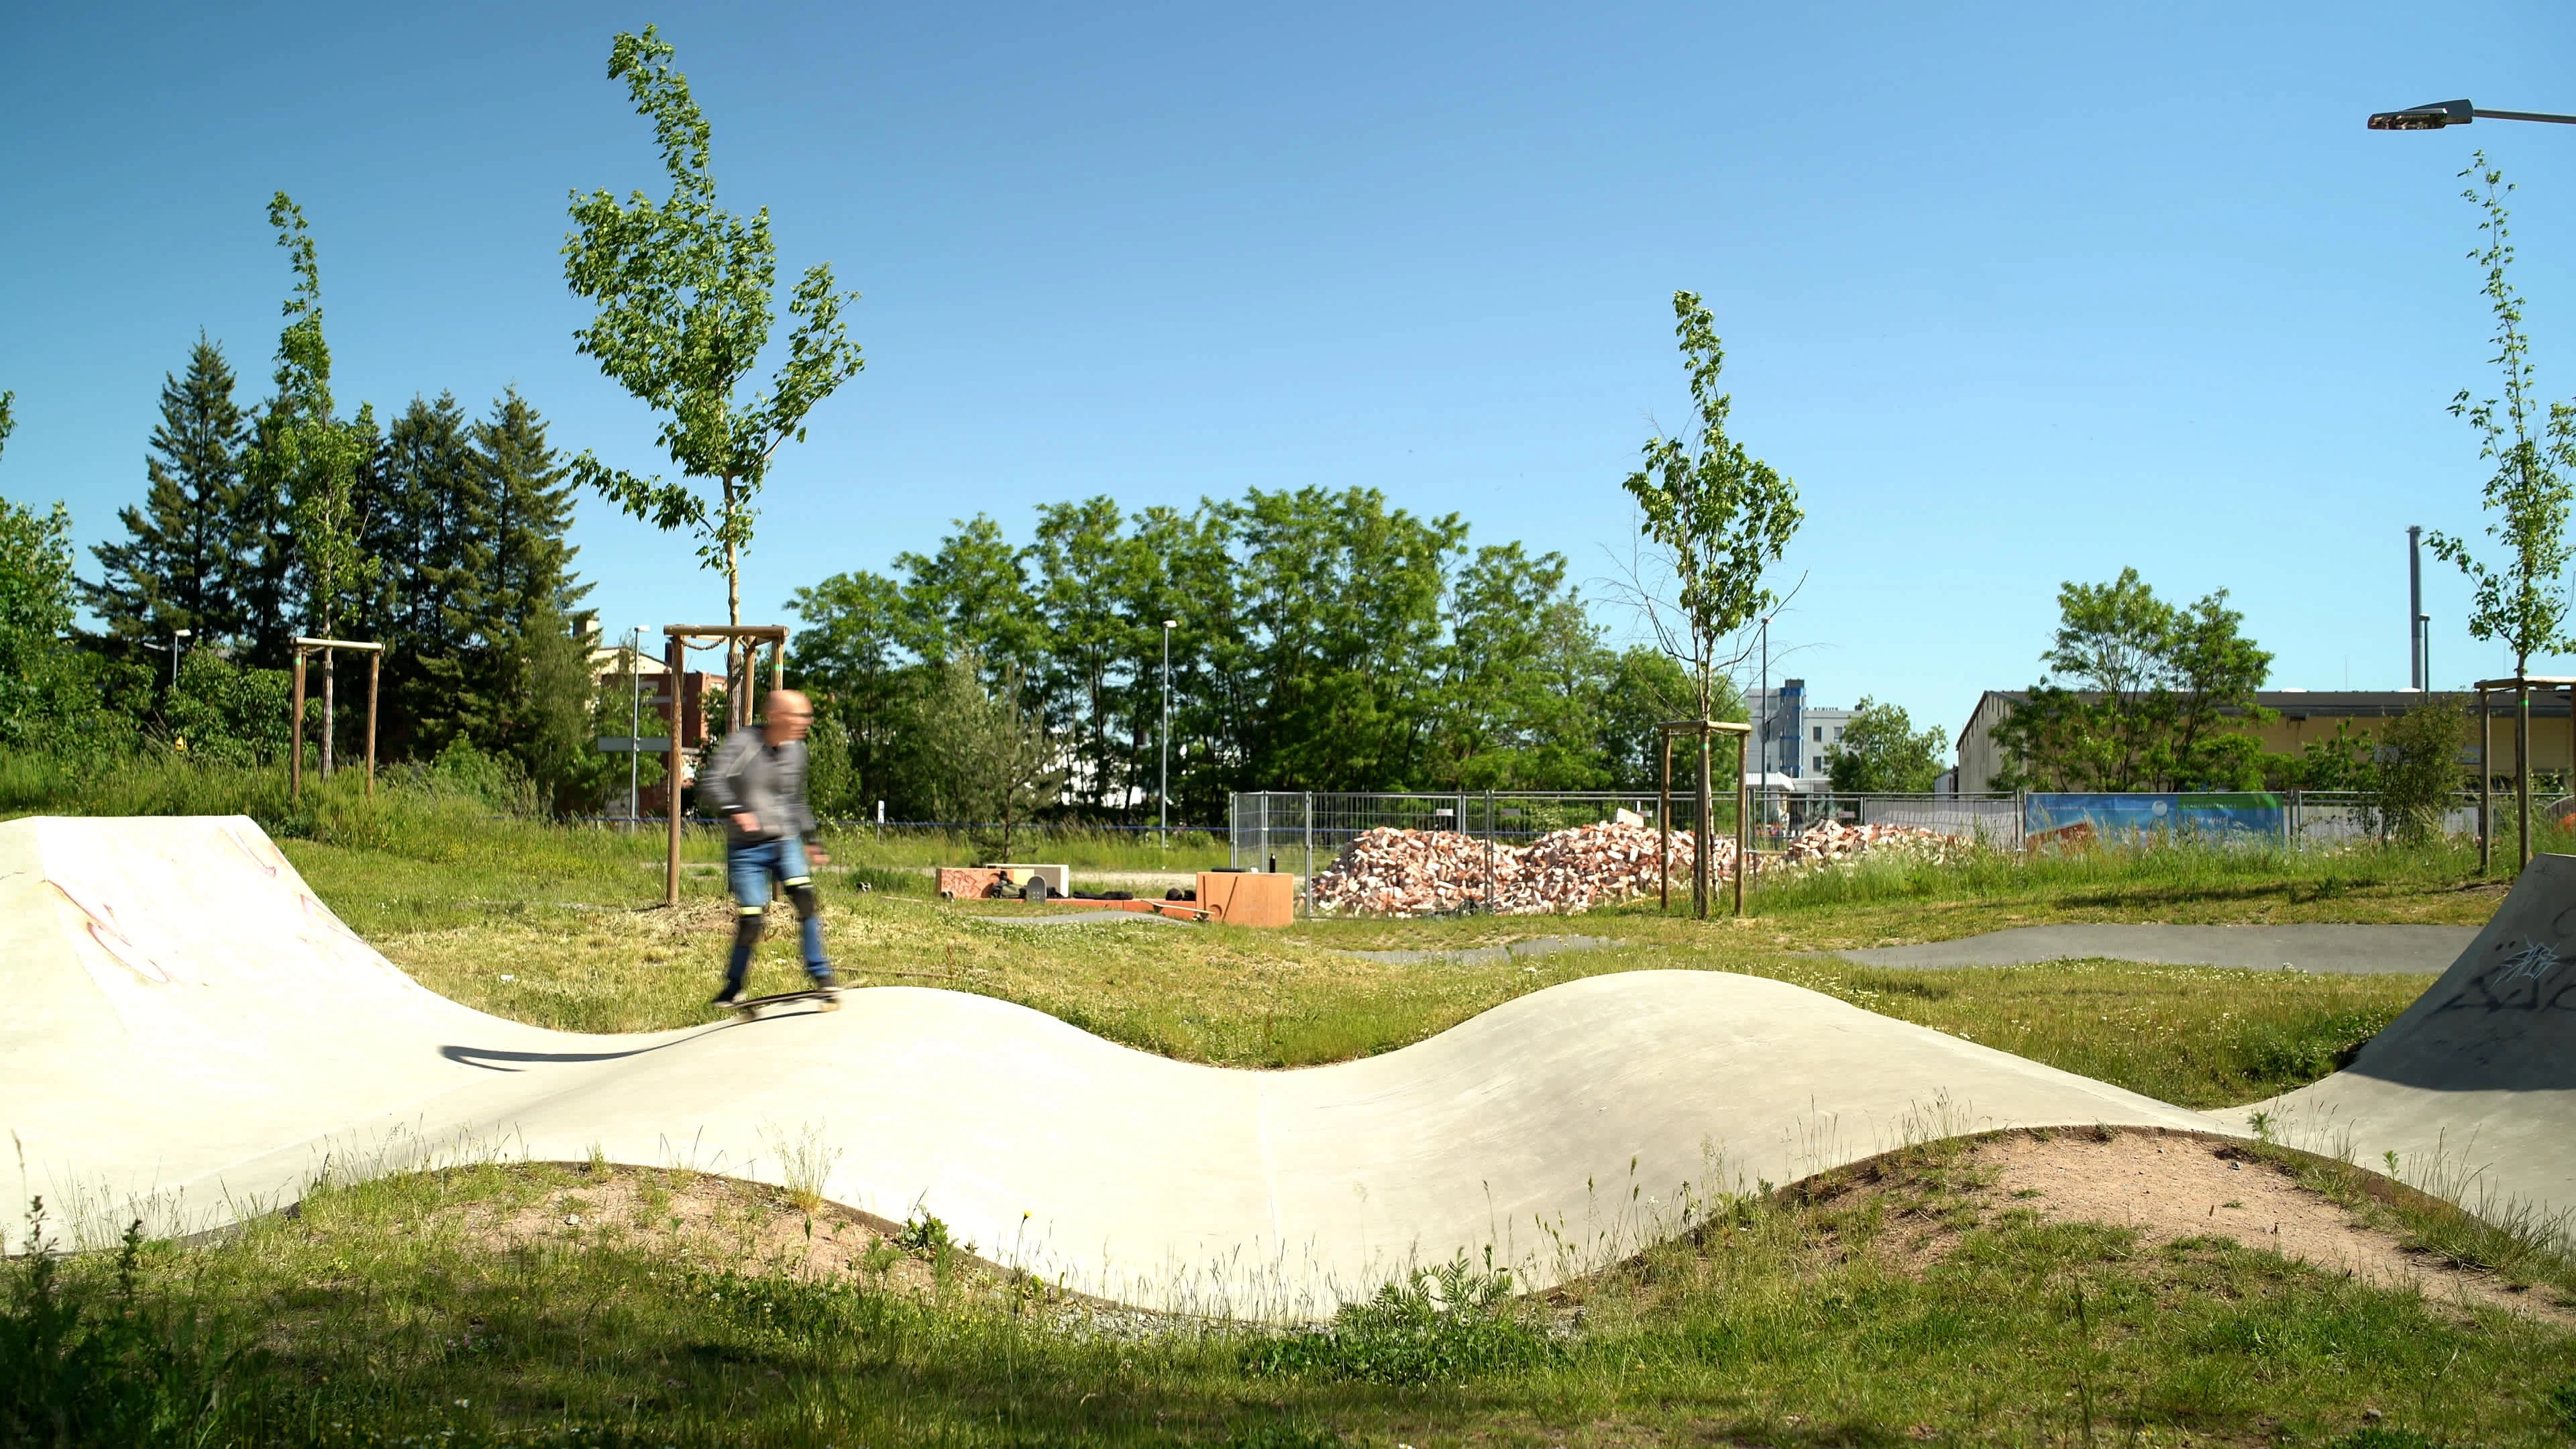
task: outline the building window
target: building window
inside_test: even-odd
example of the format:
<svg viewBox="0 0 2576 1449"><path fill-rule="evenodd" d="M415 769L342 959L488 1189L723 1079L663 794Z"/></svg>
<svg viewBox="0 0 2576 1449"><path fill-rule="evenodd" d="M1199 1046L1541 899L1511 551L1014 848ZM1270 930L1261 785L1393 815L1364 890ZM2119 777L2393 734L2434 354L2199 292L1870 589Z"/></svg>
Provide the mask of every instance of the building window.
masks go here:
<svg viewBox="0 0 2576 1449"><path fill-rule="evenodd" d="M1843 737L1844 732L1842 727L1838 726L1833 728L1833 738L1838 743Z"/></svg>
<svg viewBox="0 0 2576 1449"><path fill-rule="evenodd" d="M1815 742L1822 742L1824 739L1824 726L1815 726L1813 738Z"/></svg>

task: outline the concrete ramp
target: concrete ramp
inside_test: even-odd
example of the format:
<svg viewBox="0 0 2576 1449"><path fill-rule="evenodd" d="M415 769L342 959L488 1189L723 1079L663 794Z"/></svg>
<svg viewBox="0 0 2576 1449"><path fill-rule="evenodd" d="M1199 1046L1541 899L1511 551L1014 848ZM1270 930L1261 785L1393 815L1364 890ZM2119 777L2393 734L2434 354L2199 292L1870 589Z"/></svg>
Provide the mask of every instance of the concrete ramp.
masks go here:
<svg viewBox="0 0 2576 1449"><path fill-rule="evenodd" d="M2537 855L2494 915L2434 986L2364 1047L2346 1070L2301 1090L2224 1115L2243 1128L2258 1111L2281 1140L2383 1171L2392 1152L2405 1179L2454 1196L2490 1217L2524 1216L2565 1226L2576 1213L2576 963L2576 856Z"/></svg>
<svg viewBox="0 0 2576 1449"><path fill-rule="evenodd" d="M1422 1044L1370 1059L1294 1072L1231 1071L1176 1062L1104 1042L1041 1013L970 994L902 988L851 992L846 1010L621 1037L554 1033L480 1014L425 991L342 926L245 818L38 819L0 823L0 1127L17 1135L30 1193L106 1238L138 1214L158 1232L201 1230L287 1202L321 1172L354 1176L467 1157L610 1160L815 1184L829 1198L892 1218L926 1209L990 1256L1095 1294L1167 1309L1269 1317L1316 1316L1414 1262L1492 1249L1536 1287L1597 1266L1684 1225L1713 1193L1776 1184L1916 1140L2011 1125L2123 1124L2209 1130L2216 1120L1766 979L1708 972L1646 971L1572 982L1513 1001Z"/></svg>

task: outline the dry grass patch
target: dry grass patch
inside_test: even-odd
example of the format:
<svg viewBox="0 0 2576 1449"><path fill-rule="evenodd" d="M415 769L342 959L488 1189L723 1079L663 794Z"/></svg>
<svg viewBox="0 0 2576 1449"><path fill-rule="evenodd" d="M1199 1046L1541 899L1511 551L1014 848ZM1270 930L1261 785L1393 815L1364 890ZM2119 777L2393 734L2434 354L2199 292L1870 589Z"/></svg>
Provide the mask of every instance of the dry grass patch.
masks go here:
<svg viewBox="0 0 2576 1449"><path fill-rule="evenodd" d="M1865 1256L1916 1274L1947 1258L1970 1231L2013 1222L2100 1224L2128 1232L2140 1248L2190 1247L2220 1239L2373 1286L2415 1292L2436 1307L2491 1307L2528 1316L2563 1329L2576 1328L2576 1294L2522 1282L2426 1250L2359 1194L2340 1200L2304 1180L2294 1158L2225 1139L2156 1130L2099 1129L2010 1132L1893 1156L1839 1170L1792 1189L1797 1199L1817 1210L1820 1242L1844 1256Z"/></svg>

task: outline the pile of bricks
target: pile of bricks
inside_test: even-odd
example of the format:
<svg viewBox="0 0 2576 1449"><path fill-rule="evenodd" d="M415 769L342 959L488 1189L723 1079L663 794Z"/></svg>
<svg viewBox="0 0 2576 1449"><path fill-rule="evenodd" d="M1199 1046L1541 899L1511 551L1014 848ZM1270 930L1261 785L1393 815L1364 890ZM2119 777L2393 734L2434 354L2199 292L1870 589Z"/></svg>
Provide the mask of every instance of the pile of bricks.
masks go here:
<svg viewBox="0 0 2576 1449"><path fill-rule="evenodd" d="M1921 827L1898 825L1847 825L1828 820L1808 828L1789 843L1779 858L1787 865L1808 865L1849 860L1868 852L1898 849L1921 854L1935 860L1944 859L1960 842L1955 838Z"/></svg>
<svg viewBox="0 0 2576 1449"><path fill-rule="evenodd" d="M1311 903L1318 913L1420 916L1486 909L1490 865L1491 909L1494 914L1556 914L1576 912L1655 891L1659 837L1652 828L1623 823L1601 823L1553 832L1522 848L1460 834L1381 828L1362 833L1311 883ZM1689 880L1694 838L1686 831L1673 834L1671 866L1676 884ZM1733 868L1733 841L1719 840L1713 864L1722 876Z"/></svg>
<svg viewBox="0 0 2576 1449"><path fill-rule="evenodd" d="M1409 917L1487 910L1502 915L1566 914L1656 892L1659 836L1651 827L1616 821L1559 830L1521 848L1457 833L1380 828L1361 833L1310 885L1311 906L1317 913ZM1905 850L1943 859L1959 840L1921 827L1894 825L1850 826L1828 821L1805 830L1776 858L1781 866L1800 867L1850 860L1870 851ZM1671 838L1671 874L1675 892L1688 893L1695 841L1689 831L1675 831ZM1714 843L1711 865L1714 881L1731 881L1737 859L1734 839L1720 836Z"/></svg>

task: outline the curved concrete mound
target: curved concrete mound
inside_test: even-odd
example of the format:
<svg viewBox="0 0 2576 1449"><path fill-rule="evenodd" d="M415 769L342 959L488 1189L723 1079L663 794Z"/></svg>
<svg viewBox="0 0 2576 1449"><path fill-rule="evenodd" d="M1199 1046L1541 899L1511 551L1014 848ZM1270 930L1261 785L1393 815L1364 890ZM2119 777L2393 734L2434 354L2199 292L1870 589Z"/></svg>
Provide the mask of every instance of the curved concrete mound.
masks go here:
<svg viewBox="0 0 2576 1449"><path fill-rule="evenodd" d="M2576 961L2576 855L2536 855L2494 915L2435 984L2365 1046L2346 1069L2303 1089L2223 1115L2241 1131L2264 1113L2267 1129L2288 1143L2381 1169L2395 1156L2399 1176L2442 1193L2491 1218L2517 1218L2564 1231L2576 1217Z"/></svg>
<svg viewBox="0 0 2576 1449"><path fill-rule="evenodd" d="M199 1230L283 1203L321 1173L357 1175L483 1155L682 1166L819 1189L826 1197L893 1218L930 1211L987 1255L1081 1291L1170 1310L1262 1317L1317 1316L1413 1263L1491 1251L1536 1287L1597 1267L1686 1224L1712 1194L1787 1181L1909 1142L2004 1126L2116 1124L2210 1130L2216 1120L1763 978L1661 970L1586 979L1521 998L1418 1045L1370 1059L1294 1072L1223 1071L1129 1051L1023 1007L958 992L896 988L851 992L847 1009L622 1037L554 1033L474 1012L422 989L342 926L254 824L243 818L36 819L0 823L0 1128L17 1134L31 1192L104 1234L139 1214L158 1232Z"/></svg>

